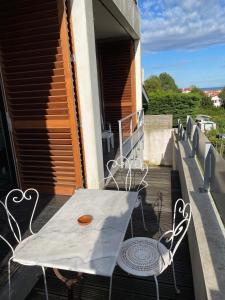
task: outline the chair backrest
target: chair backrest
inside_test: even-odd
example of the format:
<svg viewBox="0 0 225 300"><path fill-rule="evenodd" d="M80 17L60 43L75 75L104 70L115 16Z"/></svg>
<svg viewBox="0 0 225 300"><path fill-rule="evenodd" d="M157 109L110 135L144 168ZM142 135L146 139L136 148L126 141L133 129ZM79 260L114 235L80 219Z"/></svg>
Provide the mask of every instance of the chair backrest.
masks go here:
<svg viewBox="0 0 225 300"><path fill-rule="evenodd" d="M172 230L170 230L164 233L160 238L158 242L158 249L160 253L162 258L164 257L160 251L160 248L159 243L163 241L165 242L168 249L169 249L170 255L170 262L172 262L174 256L177 250L187 231L189 226L192 214L190 204L188 203L185 204L184 200L179 198L176 202L174 206L173 221L173 225ZM178 218L178 223L177 221Z"/></svg>
<svg viewBox="0 0 225 300"><path fill-rule="evenodd" d="M139 192L148 186L147 181L146 183L145 179L148 173L148 167L139 159L138 159L131 161L127 158L122 156L120 156L115 160L109 160L106 165L108 173L109 175L104 179L108 181L109 183L111 179L115 184L117 190L134 191ZM140 169L142 173L133 170L132 167L135 162L135 165L138 161L140 165L139 171ZM119 179L123 179L120 182L116 176L117 171L118 171L124 175L122 178L120 175Z"/></svg>
<svg viewBox="0 0 225 300"><path fill-rule="evenodd" d="M0 205L4 210L6 214L8 222L9 227L17 243L20 243L22 240L22 235L20 227L18 222L15 217L10 210L9 205L10 205L10 201L15 204L18 204L23 202L24 201L34 201L34 203L31 215L29 219L29 230L32 236L34 233L32 229L32 223L34 215L37 205L39 197L39 193L36 189L30 188L23 192L22 190L18 189L14 189L10 191L7 195L5 199L5 202L1 201L0 200ZM7 244L14 254L14 249L11 243L1 234L0 235L0 239L4 241Z"/></svg>

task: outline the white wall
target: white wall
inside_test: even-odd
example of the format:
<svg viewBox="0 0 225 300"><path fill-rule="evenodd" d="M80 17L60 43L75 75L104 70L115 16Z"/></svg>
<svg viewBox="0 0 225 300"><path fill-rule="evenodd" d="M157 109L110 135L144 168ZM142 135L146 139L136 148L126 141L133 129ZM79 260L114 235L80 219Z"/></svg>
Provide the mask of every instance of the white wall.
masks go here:
<svg viewBox="0 0 225 300"><path fill-rule="evenodd" d="M158 166L160 165L167 166L171 166L173 162L173 156L172 158L173 148L173 144L172 137L173 129L153 129L145 128L144 131L144 161L148 162L150 165L154 165Z"/></svg>
<svg viewBox="0 0 225 300"><path fill-rule="evenodd" d="M145 115L144 132L144 160L151 165L158 165L171 166L173 163L173 138L172 140L173 129L172 127L173 119L172 115Z"/></svg>
<svg viewBox="0 0 225 300"><path fill-rule="evenodd" d="M100 188L103 184L104 173L103 164L103 158L101 132L100 105L97 68L94 27L93 8L92 0L71 0L71 12L75 49L75 57L77 69L78 88L80 103L81 122L83 137L83 142L85 158L86 179L88 188Z"/></svg>

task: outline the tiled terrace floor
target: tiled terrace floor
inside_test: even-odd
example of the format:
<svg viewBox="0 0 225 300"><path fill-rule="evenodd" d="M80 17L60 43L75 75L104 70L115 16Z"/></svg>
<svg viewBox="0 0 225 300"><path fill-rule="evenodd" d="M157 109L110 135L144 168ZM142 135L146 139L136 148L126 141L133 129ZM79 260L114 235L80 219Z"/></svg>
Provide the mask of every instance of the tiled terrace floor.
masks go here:
<svg viewBox="0 0 225 300"><path fill-rule="evenodd" d="M172 228L172 203L180 196L180 189L178 173L172 172L170 168L152 168L149 172L147 179L149 186L144 192L145 198L144 210L149 232L146 233L143 229L141 220L140 209L134 210L134 234L137 236L149 236L157 239L159 236L159 224L162 232ZM175 293L171 268L168 268L159 278L160 300L194 300L191 265L189 254L187 238L185 238L179 249L175 258L175 266L178 285L181 290L181 295L176 295ZM155 286L153 278L141 278L129 276L117 267L116 267L113 278L113 284L112 299L121 300L131 299L136 300L149 300L156 299ZM108 299L109 279L96 276L85 275L83 280L73 289L74 299L87 300L99 300ZM51 269L47 273L47 278L50 300L63 300L67 299L67 291L65 287L54 275ZM39 300L44 299L44 292L43 281L41 278L26 299L29 300ZM126 237L130 237L130 227L128 229Z"/></svg>

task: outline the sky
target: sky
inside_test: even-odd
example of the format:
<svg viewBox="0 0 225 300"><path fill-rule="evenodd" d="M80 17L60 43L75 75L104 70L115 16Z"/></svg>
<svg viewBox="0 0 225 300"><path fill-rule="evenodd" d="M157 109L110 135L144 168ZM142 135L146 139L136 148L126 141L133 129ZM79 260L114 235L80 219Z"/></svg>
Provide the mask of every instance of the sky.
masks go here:
<svg viewBox="0 0 225 300"><path fill-rule="evenodd" d="M146 78L152 75L158 75L163 72L171 74L180 88L195 85L202 88L207 87L220 87L225 86L225 0L139 0L139 6L141 10L142 24L142 61Z"/></svg>

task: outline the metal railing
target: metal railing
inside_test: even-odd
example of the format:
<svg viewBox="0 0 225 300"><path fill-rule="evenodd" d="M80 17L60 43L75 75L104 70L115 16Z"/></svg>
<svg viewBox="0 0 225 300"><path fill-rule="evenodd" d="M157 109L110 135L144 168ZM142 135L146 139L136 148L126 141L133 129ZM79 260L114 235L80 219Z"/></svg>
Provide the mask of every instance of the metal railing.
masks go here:
<svg viewBox="0 0 225 300"><path fill-rule="evenodd" d="M127 157L129 154L134 148L142 138L144 134L144 111L143 109L131 114L124 118L118 121L119 127L119 137L120 151L120 155L123 157Z"/></svg>
<svg viewBox="0 0 225 300"><path fill-rule="evenodd" d="M202 173L204 180L204 185L200 188L200 192L210 192L214 200L224 224L225 222L225 160L218 152L212 144L196 124L190 116L187 116L186 131L181 123L178 119L178 136L180 140L187 140L192 148L191 157L196 158L200 166L200 170Z"/></svg>

